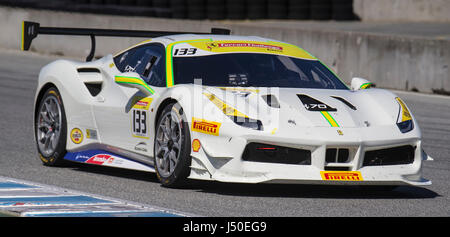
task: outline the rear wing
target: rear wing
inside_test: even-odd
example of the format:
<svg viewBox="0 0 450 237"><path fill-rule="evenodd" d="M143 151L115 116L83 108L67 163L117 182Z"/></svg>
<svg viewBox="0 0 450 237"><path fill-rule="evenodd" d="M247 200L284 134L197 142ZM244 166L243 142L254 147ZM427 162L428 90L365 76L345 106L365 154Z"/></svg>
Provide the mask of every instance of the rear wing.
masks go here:
<svg viewBox="0 0 450 237"><path fill-rule="evenodd" d="M82 28L72 28L50 27L41 27L39 23L35 22L23 21L22 24L22 35L21 50L28 51L34 38L41 34L46 35L67 35L86 36L90 36L91 40L91 49L89 54L86 59L86 61L90 61L94 58L95 52L95 44L96 46L95 36L127 37L134 37L151 38L169 35L182 34L207 34L230 35L231 31L228 29L216 28L212 28L210 33L198 32L181 32L159 31L144 31L136 30L104 29Z"/></svg>

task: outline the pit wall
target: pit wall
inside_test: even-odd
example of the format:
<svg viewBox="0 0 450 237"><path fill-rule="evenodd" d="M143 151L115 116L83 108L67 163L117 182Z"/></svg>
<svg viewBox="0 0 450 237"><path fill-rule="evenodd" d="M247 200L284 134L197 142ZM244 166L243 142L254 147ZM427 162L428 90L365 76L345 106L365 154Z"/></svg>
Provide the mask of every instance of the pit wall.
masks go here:
<svg viewBox="0 0 450 237"><path fill-rule="evenodd" d="M450 22L450 1L446 0L353 0L353 6L355 14L359 16L362 21L397 21L420 22Z"/></svg>
<svg viewBox="0 0 450 237"><path fill-rule="evenodd" d="M79 27L117 29L146 30L187 31L209 32L212 27L225 27L232 30L232 34L239 35L252 35L266 37L298 45L320 59L338 74L345 82L349 83L352 77L362 77L372 81L379 87L402 90L411 90L429 93L450 93L449 65L450 61L450 40L438 39L355 32L276 28L264 26L264 23L249 25L231 21L203 21L154 18L101 15L47 11L4 7L0 7L0 21L2 32L0 36L0 48L15 49L20 50L21 34L21 24L23 20L40 22L42 26L65 27ZM90 37L75 36L54 36L40 35L33 41L31 50L40 53L74 57L79 57L81 61L88 55L90 48ZM96 56L101 56L111 53L115 53L145 39L127 38L97 37Z"/></svg>

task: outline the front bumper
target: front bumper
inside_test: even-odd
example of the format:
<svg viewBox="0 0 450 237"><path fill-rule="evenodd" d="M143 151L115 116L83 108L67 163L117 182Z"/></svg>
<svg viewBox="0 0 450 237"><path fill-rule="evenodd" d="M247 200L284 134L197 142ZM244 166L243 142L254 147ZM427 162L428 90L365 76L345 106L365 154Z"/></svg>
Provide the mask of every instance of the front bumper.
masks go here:
<svg viewBox="0 0 450 237"><path fill-rule="evenodd" d="M420 134L414 133L393 136L398 129L387 126L375 128L342 128L340 133L334 128L304 128L302 137L297 134L293 136L291 132L275 134L264 134L258 133L233 136L229 133L224 133L219 136L211 136L194 132L191 137L201 141L201 148L196 152L192 152L191 178L196 179L212 180L224 182L247 183L281 183L349 185L430 185L431 181L422 178L421 173L422 161L426 159L421 146ZM311 151L311 164L303 165L271 163L249 161L243 161L242 156L246 145L252 142L309 150ZM364 158L366 151L376 150L397 147L406 145L414 147L414 157L411 163L406 164L390 165L367 166L363 165ZM330 148L344 148L349 150L349 158L344 162L330 162L326 160L326 151ZM357 175L357 178L348 178L352 175Z"/></svg>

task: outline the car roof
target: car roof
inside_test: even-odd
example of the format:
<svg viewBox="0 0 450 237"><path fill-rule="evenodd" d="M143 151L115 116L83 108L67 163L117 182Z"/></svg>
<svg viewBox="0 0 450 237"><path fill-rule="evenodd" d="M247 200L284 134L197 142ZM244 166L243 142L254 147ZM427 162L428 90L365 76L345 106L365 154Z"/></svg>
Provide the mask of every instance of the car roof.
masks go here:
<svg viewBox="0 0 450 237"><path fill-rule="evenodd" d="M311 59L317 59L305 50L295 45L288 43L272 39L255 36L224 35L202 34L177 34L175 35L170 35L152 38L141 42L117 53L115 56L134 48L140 46L153 43L160 43L167 47L173 43L179 43L185 41L194 41L198 40L199 41L203 40L220 41L232 41L253 42L270 44L287 45L294 47L303 52L304 55L308 55L305 57Z"/></svg>

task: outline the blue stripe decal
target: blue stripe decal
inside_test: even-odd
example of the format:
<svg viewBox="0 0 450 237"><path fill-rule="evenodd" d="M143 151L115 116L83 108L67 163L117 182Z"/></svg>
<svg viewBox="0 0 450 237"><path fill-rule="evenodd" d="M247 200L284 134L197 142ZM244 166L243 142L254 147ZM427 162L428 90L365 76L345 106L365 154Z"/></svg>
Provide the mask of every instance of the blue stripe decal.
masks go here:
<svg viewBox="0 0 450 237"><path fill-rule="evenodd" d="M0 189L4 189L21 188L37 188L36 186L32 186L18 183L8 182L0 182Z"/></svg>
<svg viewBox="0 0 450 237"><path fill-rule="evenodd" d="M67 160L74 161L74 162L87 163L90 159L96 155L103 154L111 155L116 157L134 162L151 168L153 169L155 168L151 165L135 160L107 151L98 149L94 149L92 150L87 150L76 152L67 152L63 159Z"/></svg>
<svg viewBox="0 0 450 237"><path fill-rule="evenodd" d="M51 205L60 204L58 205L65 204L84 204L107 203L113 203L110 201L104 200L91 197L87 196L58 196L54 197L24 197L4 198L0 198L0 206L7 206L30 205Z"/></svg>

